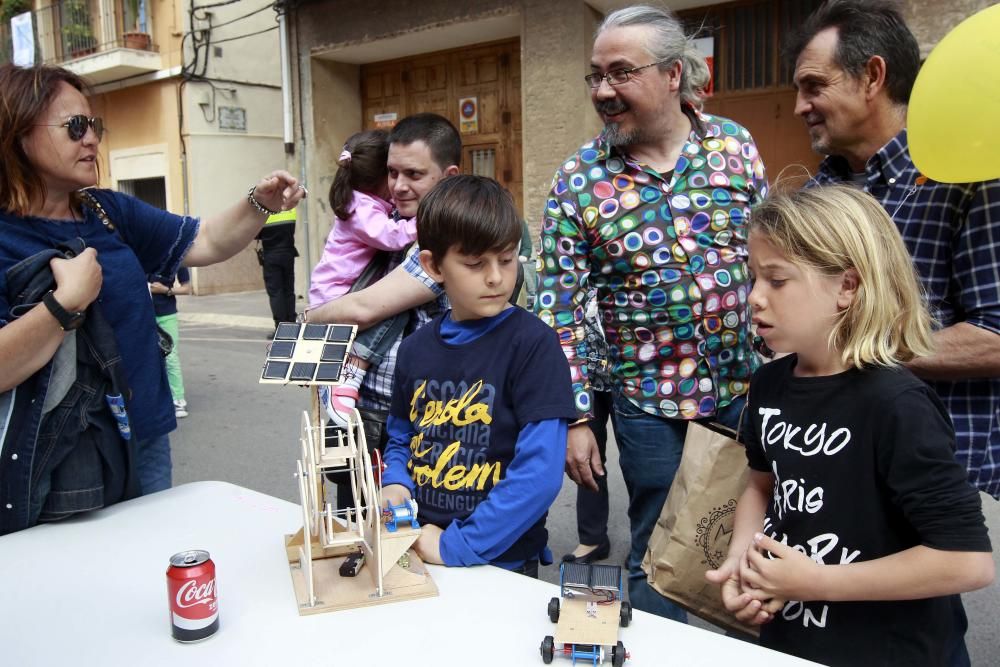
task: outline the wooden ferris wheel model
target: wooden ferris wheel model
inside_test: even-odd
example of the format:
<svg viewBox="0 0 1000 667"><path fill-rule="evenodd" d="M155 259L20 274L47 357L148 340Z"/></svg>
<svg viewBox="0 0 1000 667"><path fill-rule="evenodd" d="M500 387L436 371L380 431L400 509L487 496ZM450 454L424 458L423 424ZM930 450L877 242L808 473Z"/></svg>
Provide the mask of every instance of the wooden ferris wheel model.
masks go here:
<svg viewBox="0 0 1000 667"><path fill-rule="evenodd" d="M350 375L349 353L358 331L355 325L284 322L277 326L258 380L263 384L311 386L311 409L302 413L300 436L300 456L296 467L304 525L295 535L285 535L286 552L300 615L437 595L437 589L421 559L410 548L420 535L415 504L383 509L381 502L381 461L371 461L360 415L356 409L346 416L347 428L325 428L326 414L319 400L319 387L340 384ZM328 493L330 472L350 481L351 501L346 507L336 507Z"/></svg>
<svg viewBox="0 0 1000 667"><path fill-rule="evenodd" d="M286 549L300 614L308 614L438 595L437 589L422 561L410 548L421 533L415 521L417 509L415 504L383 510L381 500L381 461L377 451L374 463L369 452L360 416L356 408L348 417L348 428L327 430L323 425L323 412L313 387L313 421L305 410L301 418L300 459L295 463L303 515L303 528L297 534L286 536ZM353 503L339 508L329 500L327 474L333 472L349 477Z"/></svg>

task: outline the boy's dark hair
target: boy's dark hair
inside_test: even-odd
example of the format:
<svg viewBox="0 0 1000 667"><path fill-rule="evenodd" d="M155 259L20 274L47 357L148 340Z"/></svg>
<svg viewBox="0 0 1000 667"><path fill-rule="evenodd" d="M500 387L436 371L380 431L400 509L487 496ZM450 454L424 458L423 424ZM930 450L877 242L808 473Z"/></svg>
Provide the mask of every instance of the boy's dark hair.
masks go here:
<svg viewBox="0 0 1000 667"><path fill-rule="evenodd" d="M460 135L452 123L442 116L432 113L418 113L404 118L393 127L388 137L388 144L409 145L417 141L422 141L429 147L433 160L443 170L453 165L460 166L462 153L462 143Z"/></svg>
<svg viewBox="0 0 1000 667"><path fill-rule="evenodd" d="M894 0L826 0L786 41L785 54L792 66L810 41L820 32L831 27L837 28L839 38L834 62L855 79L861 76L868 61L874 56L881 56L886 62L886 90L891 100L898 104L907 104L920 66L920 52L916 39L903 20L898 3Z"/></svg>
<svg viewBox="0 0 1000 667"><path fill-rule="evenodd" d="M440 264L449 250L455 246L461 254L478 255L488 251L499 251L518 246L522 236L521 220L510 193L493 179L471 175L457 175L441 180L420 202L417 214L417 239L419 247L430 252L435 263Z"/></svg>
<svg viewBox="0 0 1000 667"><path fill-rule="evenodd" d="M344 157L337 162L340 166L331 185L328 197L335 215L341 219L347 219L351 213L349 209L355 190L369 194L376 194L387 182L388 133L384 130L376 129L357 133L348 138L343 149L350 153L350 157Z"/></svg>

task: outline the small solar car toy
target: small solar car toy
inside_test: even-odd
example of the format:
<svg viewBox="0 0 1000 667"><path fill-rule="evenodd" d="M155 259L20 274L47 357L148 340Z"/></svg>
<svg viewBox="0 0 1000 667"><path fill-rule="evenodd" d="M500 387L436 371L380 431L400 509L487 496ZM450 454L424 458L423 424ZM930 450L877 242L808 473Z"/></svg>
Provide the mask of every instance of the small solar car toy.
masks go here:
<svg viewBox="0 0 1000 667"><path fill-rule="evenodd" d="M618 566L597 564L562 563L560 569L560 597L554 597L549 601L548 612L550 620L557 625L555 636L546 636L541 643L540 651L543 662L549 665L557 654L572 659L572 664L595 665L603 664L609 658L613 667L622 667L628 657L623 644L618 638L618 627L628 627L632 617L631 603L622 600L622 568Z"/></svg>

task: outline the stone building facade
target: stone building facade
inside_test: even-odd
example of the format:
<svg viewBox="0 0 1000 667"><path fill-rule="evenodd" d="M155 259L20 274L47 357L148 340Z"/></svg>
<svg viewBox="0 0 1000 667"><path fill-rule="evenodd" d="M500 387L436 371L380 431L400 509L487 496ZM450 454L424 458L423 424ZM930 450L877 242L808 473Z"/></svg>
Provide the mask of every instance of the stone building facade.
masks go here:
<svg viewBox="0 0 1000 667"><path fill-rule="evenodd" d="M558 163L601 129L582 77L589 72L589 56L594 30L606 12L632 3L613 0L468 0L459 4L445 0L383 0L376 5L368 0L316 0L296 5L290 19L291 44L296 56L295 86L297 142L291 169L303 174L312 191L299 251L309 267L318 260L333 217L326 196L344 139L357 130L390 124L409 113L426 110L441 112L459 126L461 84L469 72L498 71L516 79L519 108L497 107L497 123L513 123L514 148L498 143L496 162L490 161L484 173L477 164L463 164L463 169L495 176L519 195L524 217L536 232L552 175ZM730 116L751 128L774 178L788 165L813 168L819 160L809 152L807 137L800 120L793 116L794 90L790 84L790 69L781 63L780 46L784 33L818 4L819 0L739 0L735 2L676 0L667 4L689 25L702 26L713 41L717 89L706 110ZM988 0L953 0L947 3L904 0L903 9L925 55L958 22L992 3ZM465 54L490 48L516 48L520 69L504 69L504 54L497 55L498 67ZM462 138L486 146L496 137L479 134ZM490 106L480 80L480 113L489 115ZM516 169L504 165L500 153L516 154ZM509 104L514 94L497 94Z"/></svg>

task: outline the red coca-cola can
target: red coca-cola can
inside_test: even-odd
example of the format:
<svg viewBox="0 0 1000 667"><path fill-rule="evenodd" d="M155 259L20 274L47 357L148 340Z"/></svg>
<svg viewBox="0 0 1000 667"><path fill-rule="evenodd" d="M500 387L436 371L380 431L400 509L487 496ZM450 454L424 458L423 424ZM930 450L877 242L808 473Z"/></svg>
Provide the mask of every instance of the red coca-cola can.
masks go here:
<svg viewBox="0 0 1000 667"><path fill-rule="evenodd" d="M167 573L168 594L173 638L180 642L196 642L212 636L219 629L219 620L215 565L207 551L201 550L191 550L178 553L171 557Z"/></svg>

